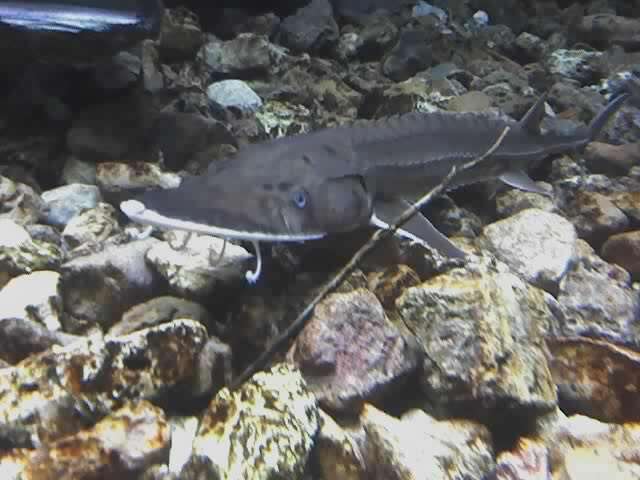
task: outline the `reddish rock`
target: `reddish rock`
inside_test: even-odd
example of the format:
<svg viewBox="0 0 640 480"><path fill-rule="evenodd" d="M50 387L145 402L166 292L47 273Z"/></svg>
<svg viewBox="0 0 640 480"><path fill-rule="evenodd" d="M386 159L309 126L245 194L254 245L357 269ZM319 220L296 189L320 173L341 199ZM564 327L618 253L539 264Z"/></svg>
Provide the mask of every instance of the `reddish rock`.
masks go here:
<svg viewBox="0 0 640 480"><path fill-rule="evenodd" d="M403 379L417 368L420 355L416 345L405 340L398 329L387 319L381 304L372 293L364 289L357 289L348 293L336 293L329 296L316 307L313 317L302 332L289 353L289 358L302 372L309 386L323 406L334 411L357 411L365 401L375 400L388 393Z"/></svg>
<svg viewBox="0 0 640 480"><path fill-rule="evenodd" d="M635 278L640 277L640 230L628 232L615 235L609 238L603 245L601 253L602 257L609 262L617 264L626 270Z"/></svg>
<svg viewBox="0 0 640 480"><path fill-rule="evenodd" d="M604 341L585 338L556 338L546 340L552 357L550 367L554 381L558 387L560 403L564 411L569 411L589 416L605 422L619 423L640 421L640 411L637 407L640 403L640 353Z"/></svg>
<svg viewBox="0 0 640 480"><path fill-rule="evenodd" d="M584 156L591 170L595 172L606 172L613 169L621 170L626 172L640 160L640 143L632 143L619 145L615 145L599 142L590 142L585 150Z"/></svg>

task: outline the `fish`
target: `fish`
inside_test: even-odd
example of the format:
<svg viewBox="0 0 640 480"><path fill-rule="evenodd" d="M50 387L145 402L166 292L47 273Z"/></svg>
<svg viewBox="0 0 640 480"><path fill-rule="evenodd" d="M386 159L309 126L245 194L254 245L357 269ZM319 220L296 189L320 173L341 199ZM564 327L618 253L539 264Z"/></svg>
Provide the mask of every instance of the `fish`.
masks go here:
<svg viewBox="0 0 640 480"><path fill-rule="evenodd" d="M78 63L91 63L100 59L107 58L147 38L156 38L159 34L164 8L162 0L0 0L0 64L25 63L36 60L42 62L69 64Z"/></svg>
<svg viewBox="0 0 640 480"><path fill-rule="evenodd" d="M438 185L454 166L458 167L483 154L493 145L508 125L510 130L494 153L472 168L455 175L450 188L496 179L521 190L548 194L525 173L528 166L551 155L581 150L598 135L606 123L618 110L630 94L622 93L611 100L587 127L570 136L540 133L540 123L545 113L546 93L541 95L520 121L487 113L413 112L357 124L338 126L247 145L231 157L212 163L202 175L186 177L178 188L153 190L121 203L120 208L132 221L157 227L179 229L233 239L253 242L258 259L256 270L246 274L250 282L256 281L261 269L259 242L303 242L369 226L385 228L409 205L409 199ZM397 230L398 234L438 251L445 256L463 258L465 253L434 227L426 217L419 213Z"/></svg>

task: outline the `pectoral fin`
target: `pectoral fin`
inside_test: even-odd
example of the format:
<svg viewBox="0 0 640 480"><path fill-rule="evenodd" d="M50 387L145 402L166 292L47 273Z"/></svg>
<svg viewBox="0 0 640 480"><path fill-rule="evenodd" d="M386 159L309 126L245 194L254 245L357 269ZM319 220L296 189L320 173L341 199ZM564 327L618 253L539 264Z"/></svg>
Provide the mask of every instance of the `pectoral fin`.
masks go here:
<svg viewBox="0 0 640 480"><path fill-rule="evenodd" d="M516 170L514 171L506 172L499 177L502 182L515 188L522 190L541 194L547 196L551 196L551 193L538 186L523 170Z"/></svg>
<svg viewBox="0 0 640 480"><path fill-rule="evenodd" d="M456 246L444 235L435 228L428 219L419 212L404 224L402 228L397 230L398 234L434 249L443 255L456 258L461 258L465 256L464 252ZM401 199L388 199L380 200L376 199L374 202L374 214L371 221L372 225L381 228L386 228L409 206L408 202Z"/></svg>

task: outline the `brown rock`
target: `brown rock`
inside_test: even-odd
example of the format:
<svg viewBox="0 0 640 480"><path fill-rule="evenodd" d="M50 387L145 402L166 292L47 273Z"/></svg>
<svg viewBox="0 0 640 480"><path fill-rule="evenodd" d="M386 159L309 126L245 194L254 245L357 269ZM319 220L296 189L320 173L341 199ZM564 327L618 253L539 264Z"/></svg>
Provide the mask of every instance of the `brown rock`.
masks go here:
<svg viewBox="0 0 640 480"><path fill-rule="evenodd" d="M0 444L17 447L32 447L35 442L51 442L76 433L92 421L129 401L134 402L143 399L158 399L176 385L181 385L183 394L192 394L183 388L196 380L200 352L207 338L206 329L195 321L177 320L170 323L121 337L107 337L103 340L94 339L82 340L28 358L17 365L4 370L0 378Z"/></svg>
<svg viewBox="0 0 640 480"><path fill-rule="evenodd" d="M172 321L179 318L188 318L199 322L206 326L210 325L214 322L208 322L209 315L206 309L198 303L176 297L168 296L160 296L152 299L146 302L133 306L123 314L122 320L111 328L108 333L113 336L123 335L128 334L143 328L148 328Z"/></svg>
<svg viewBox="0 0 640 480"><path fill-rule="evenodd" d="M579 237L584 239L591 244L596 246L601 244L611 235L624 231L628 226L629 222L627 216L614 203L609 197L597 192L581 191L577 191L573 200L568 207L568 212L570 219L575 226Z"/></svg>
<svg viewBox="0 0 640 480"><path fill-rule="evenodd" d="M151 297L159 283L159 280L145 259L145 253L159 241L153 237L143 240L110 247L98 253L77 258L62 265L62 275L60 285L66 315L62 318L65 330L71 333L85 332L98 326L105 330L111 327L120 317L126 309Z"/></svg>
<svg viewBox="0 0 640 480"><path fill-rule="evenodd" d="M393 265L383 270L370 273L367 278L369 289L375 294L378 299L386 309L391 309L395 307L395 301L402 293L406 288L420 284L420 279L417 273L407 265L398 264L400 265Z"/></svg>
<svg viewBox="0 0 640 480"><path fill-rule="evenodd" d="M602 248L602 257L609 262L617 264L629 272L635 278L640 277L640 230L631 232L627 232L615 235L609 238L604 244Z"/></svg>
<svg viewBox="0 0 640 480"><path fill-rule="evenodd" d="M11 364L15 364L23 360L32 354L46 350L54 345L67 345L81 338L76 336L57 331L52 331L41 324L27 318L8 318L0 320L0 359L4 360Z"/></svg>
<svg viewBox="0 0 640 480"><path fill-rule="evenodd" d="M597 14L583 17L576 27L578 35L585 41L598 47L605 47L615 44L623 47L632 49L640 47L640 20L636 18L631 18L619 16L611 14Z"/></svg>
<svg viewBox="0 0 640 480"><path fill-rule="evenodd" d="M611 199L618 208L624 212L633 223L640 223L640 191L625 191L623 192L617 192L611 195Z"/></svg>
<svg viewBox="0 0 640 480"><path fill-rule="evenodd" d="M619 145L615 145L599 142L590 142L585 150L584 155L590 170L596 173L602 172L607 173L608 171L615 170L626 172L632 167L640 162L640 143L631 143Z"/></svg>
<svg viewBox="0 0 640 480"><path fill-rule="evenodd" d="M547 341L552 357L550 367L554 381L558 387L560 404L564 410L591 416L602 421L620 423L640 420L640 355L636 352L604 341L585 338L554 338Z"/></svg>
<svg viewBox="0 0 640 480"><path fill-rule="evenodd" d="M154 463L168 460L168 448L170 440L170 429L161 409L147 402L143 401L133 405L129 404L96 424L93 428L42 446L35 450L17 449L0 456L0 470L6 473L2 466L8 467L13 474L20 472L19 478L26 480L84 479L109 478L138 478L133 475Z"/></svg>

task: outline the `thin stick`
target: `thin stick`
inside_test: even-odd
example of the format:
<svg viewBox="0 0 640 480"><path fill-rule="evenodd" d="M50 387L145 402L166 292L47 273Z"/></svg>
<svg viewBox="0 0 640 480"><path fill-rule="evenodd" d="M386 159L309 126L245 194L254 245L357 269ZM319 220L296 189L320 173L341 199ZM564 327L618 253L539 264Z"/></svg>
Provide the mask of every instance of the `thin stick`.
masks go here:
<svg viewBox="0 0 640 480"><path fill-rule="evenodd" d="M446 190L457 173L471 169L494 153L500 145L511 128L507 125L494 144L482 155L464 164L459 169L454 165L441 182L408 208L386 229L377 230L365 244L358 250L344 267L330 280L324 285L314 298L288 327L275 339L271 343L262 354L241 373L228 387L233 390L237 388L263 367L271 357L305 326L307 317L324 297L340 285L363 258L367 254L383 240L391 236L405 223L422 208Z"/></svg>

